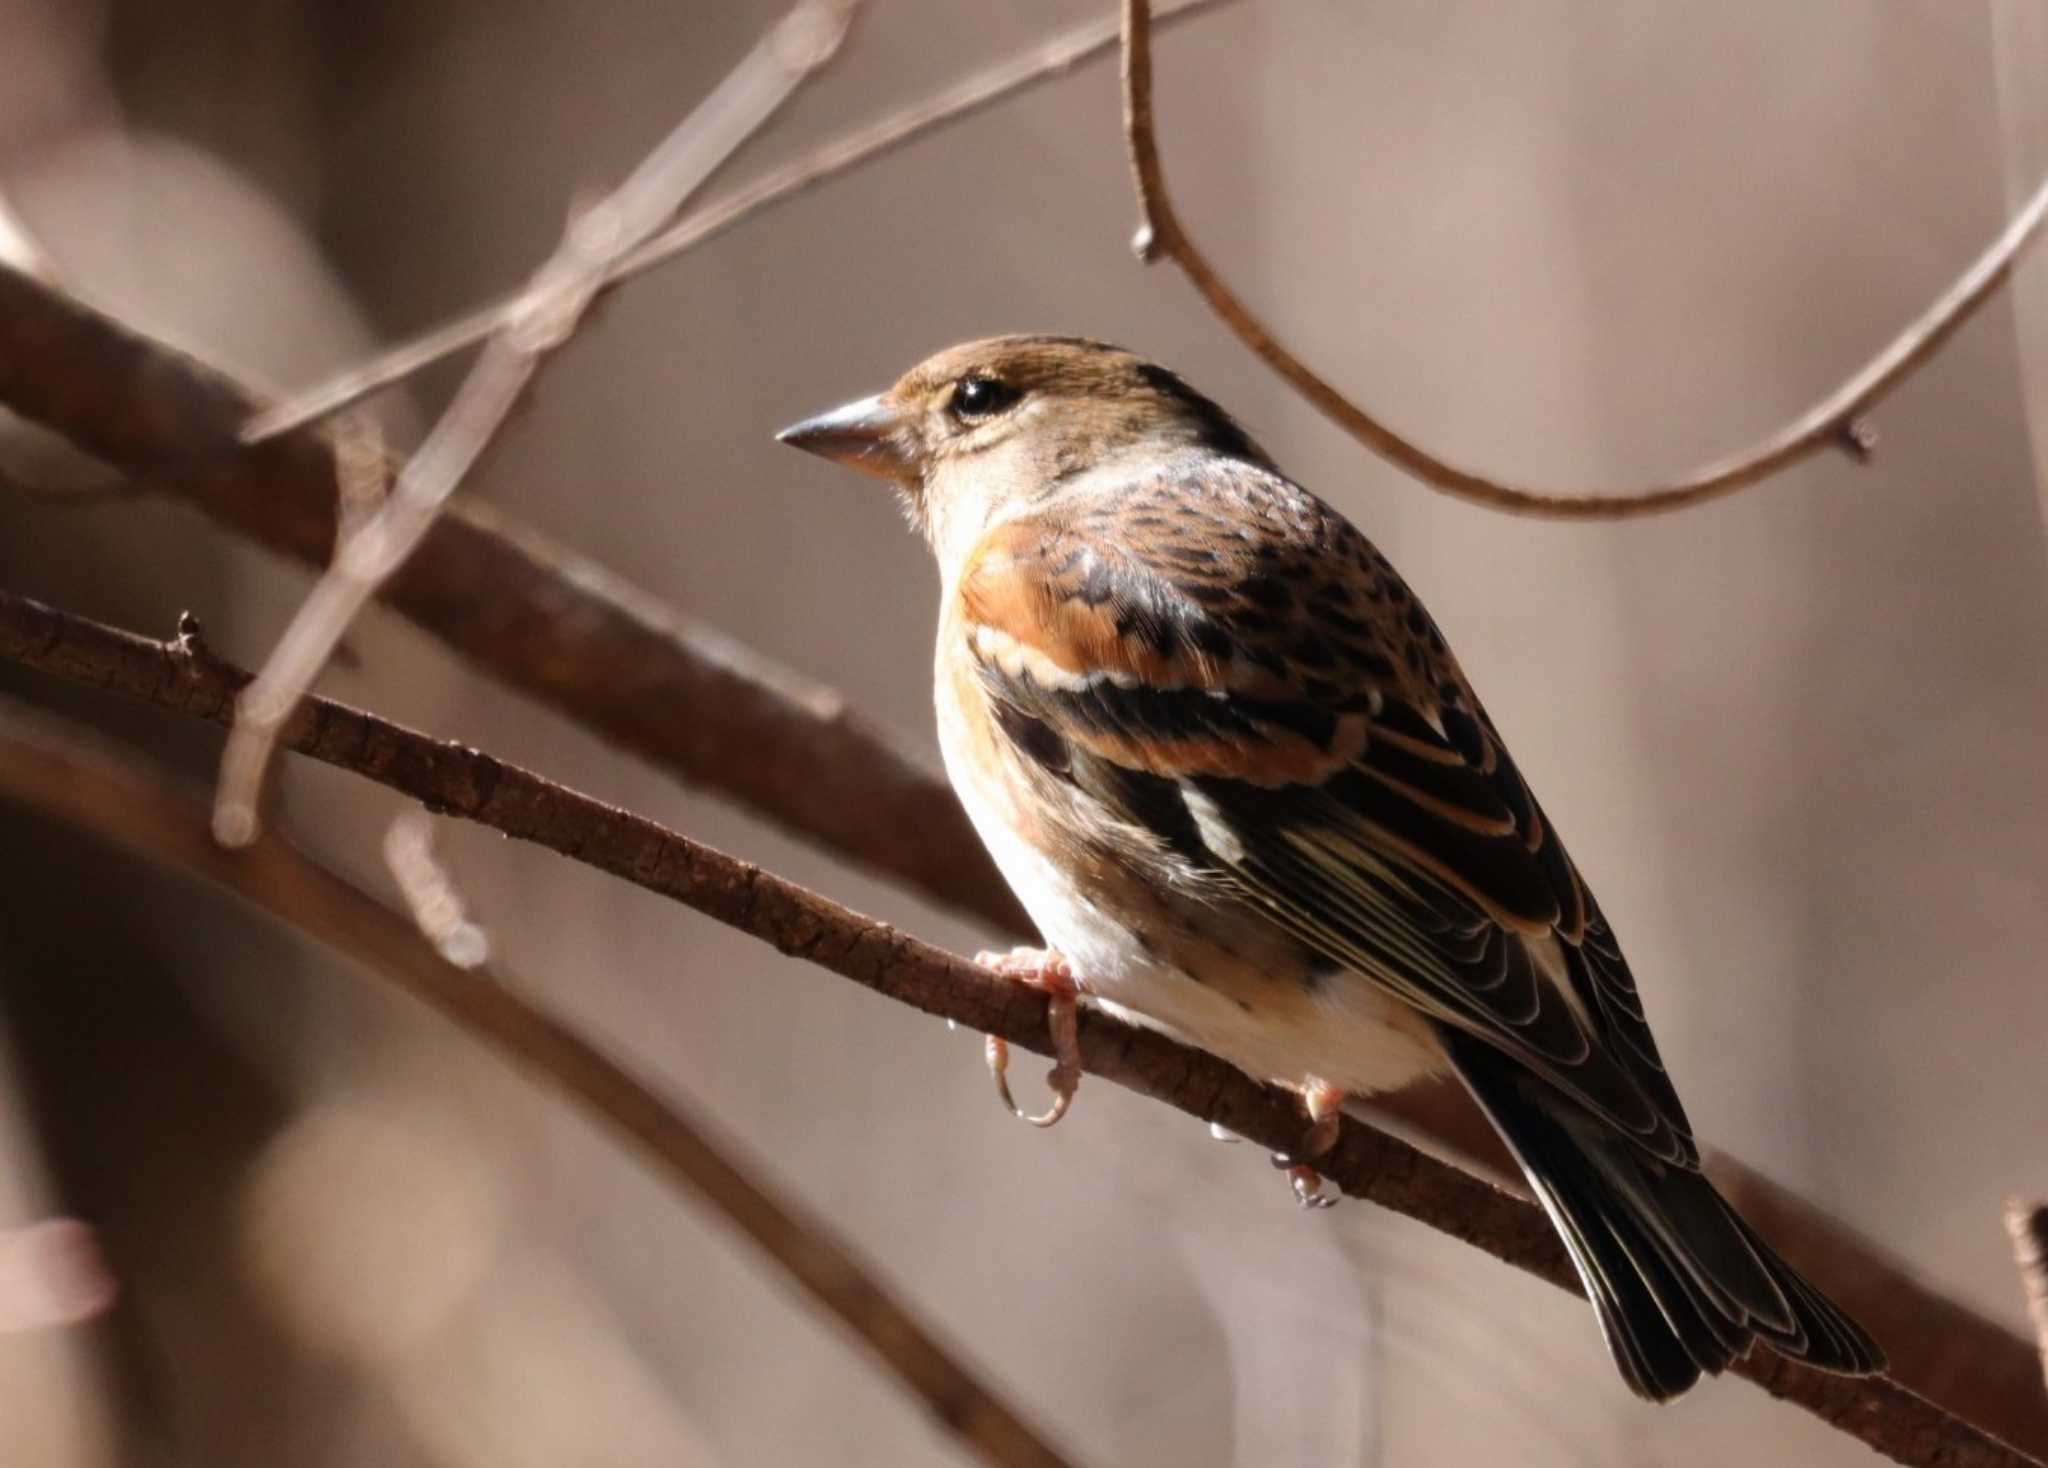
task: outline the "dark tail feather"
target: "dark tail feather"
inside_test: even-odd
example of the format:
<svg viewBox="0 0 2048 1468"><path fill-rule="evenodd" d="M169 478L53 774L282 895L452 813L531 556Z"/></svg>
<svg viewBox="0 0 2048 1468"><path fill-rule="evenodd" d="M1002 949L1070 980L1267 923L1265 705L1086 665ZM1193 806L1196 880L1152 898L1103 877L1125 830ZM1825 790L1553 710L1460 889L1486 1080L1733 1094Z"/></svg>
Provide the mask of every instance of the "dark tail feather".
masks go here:
<svg viewBox="0 0 2048 1468"><path fill-rule="evenodd" d="M1607 1347L1632 1390L1651 1401L1666 1401L1694 1386L1702 1372L1717 1374L1759 1338L1780 1353L1827 1371L1860 1376L1883 1370L1884 1355L1861 1329L1760 1239L1699 1173L1657 1161L1618 1133L1484 1043L1447 1030L1443 1038L1457 1071L1512 1150L1565 1243L1594 1307Z"/></svg>

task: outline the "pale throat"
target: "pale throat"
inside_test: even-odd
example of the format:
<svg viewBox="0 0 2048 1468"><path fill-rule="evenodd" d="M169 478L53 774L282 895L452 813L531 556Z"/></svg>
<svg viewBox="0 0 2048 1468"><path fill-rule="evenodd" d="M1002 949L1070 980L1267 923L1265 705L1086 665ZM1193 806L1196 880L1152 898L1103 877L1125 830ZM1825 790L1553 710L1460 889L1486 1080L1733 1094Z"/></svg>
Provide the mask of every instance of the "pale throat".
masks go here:
<svg viewBox="0 0 2048 1468"><path fill-rule="evenodd" d="M1067 501L1087 501L1152 477L1163 458L1188 444L1187 431L1163 422L1157 433L1118 442L1115 447L1098 452L1082 472L1055 470L1057 441L1047 435L1017 434L988 450L943 461L930 470L922 490L926 538L938 562L944 590L949 596L971 552L998 526L1025 515L1041 514Z"/></svg>
<svg viewBox="0 0 2048 1468"><path fill-rule="evenodd" d="M1021 492L1014 456L995 450L988 454L946 460L929 471L923 487L925 534L940 569L944 592L949 598L971 553L994 527L1032 507L1029 495Z"/></svg>

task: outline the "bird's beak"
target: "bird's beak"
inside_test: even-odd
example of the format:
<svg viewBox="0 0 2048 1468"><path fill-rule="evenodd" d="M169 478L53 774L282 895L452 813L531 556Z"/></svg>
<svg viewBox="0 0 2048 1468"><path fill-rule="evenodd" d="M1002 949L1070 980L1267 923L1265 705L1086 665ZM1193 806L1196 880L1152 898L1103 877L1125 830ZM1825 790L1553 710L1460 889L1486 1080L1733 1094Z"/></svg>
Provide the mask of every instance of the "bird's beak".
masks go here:
<svg viewBox="0 0 2048 1468"><path fill-rule="evenodd" d="M779 442L834 461L859 472L894 481L916 480L922 467L914 432L905 418L882 394L850 403L782 430L776 437Z"/></svg>

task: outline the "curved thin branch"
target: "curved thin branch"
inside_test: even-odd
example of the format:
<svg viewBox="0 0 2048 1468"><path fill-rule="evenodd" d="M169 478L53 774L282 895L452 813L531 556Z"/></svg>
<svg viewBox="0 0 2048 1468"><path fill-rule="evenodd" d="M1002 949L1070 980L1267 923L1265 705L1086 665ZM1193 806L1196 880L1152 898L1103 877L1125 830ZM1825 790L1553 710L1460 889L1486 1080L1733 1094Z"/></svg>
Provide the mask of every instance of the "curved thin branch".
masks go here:
<svg viewBox="0 0 2048 1468"><path fill-rule="evenodd" d="M2017 256L2037 237L2048 218L2048 185L2046 181L1983 254L1904 331L1847 381L1784 428L1745 451L1665 483L1639 488L1590 492L1556 492L1515 485L1451 464L1410 440L1347 397L1284 346L1225 281L1191 240L1174 209L1163 178L1153 115L1149 0L1125 0L1125 132L1142 222L1133 246L1144 261L1173 260L1228 329L1322 414L1371 450L1438 490L1489 508L1531 516L1578 520L1624 519L1670 511L1739 492L1831 447L1867 460L1875 440L1861 418L1935 353L2005 281Z"/></svg>
<svg viewBox="0 0 2048 1468"><path fill-rule="evenodd" d="M673 900L891 998L1046 1055L1053 1053L1045 996L630 812L611 807L464 745L435 739L327 699L309 698L281 732L282 745L381 782L442 811L536 843ZM1336 1145L1318 1167L1346 1192L1402 1212L1564 1288L1578 1287L1555 1231L1535 1205L1347 1116ZM226 725L248 675L213 658L187 629L175 642L154 642L0 591L0 657ZM1834 1378L1759 1349L1732 1370L1899 1462L1945 1468L2014 1468L2037 1463L1969 1422L1887 1378ZM1276 1151L1298 1151L1308 1123L1292 1093L1254 1081L1216 1057L1091 1012L1079 1026L1085 1069Z"/></svg>
<svg viewBox="0 0 2048 1468"><path fill-rule="evenodd" d="M478 668L602 738L922 897L1011 935L1029 937L1031 927L942 778L848 708L844 697L691 620L597 564L484 507L457 498L409 567L383 593L395 608ZM137 475L141 484L193 504L227 528L316 567L325 563L336 517L334 440L310 429L240 455L231 438L252 404L248 392L197 363L25 278L0 269L0 399ZM1897 1380L2038 1454L2048 1454L2048 1402L2040 1391L2033 1343L1932 1290L1884 1251L1724 1154L1709 1154L1708 1170L1770 1239L1885 1341ZM1417 1090L1376 1098L1371 1108L1403 1131L1510 1180L1517 1175L1494 1134L1460 1090Z"/></svg>
<svg viewBox="0 0 2048 1468"><path fill-rule="evenodd" d="M755 1243L796 1285L868 1348L905 1388L983 1461L1009 1468L1064 1468L1068 1462L902 1305L822 1217L766 1190L707 1136L704 1127L566 1024L525 999L489 968L458 966L440 955L410 923L275 836L261 835L242 851L225 850L209 838L205 808L179 793L174 775L148 772L139 756L117 756L77 727L0 704L0 796L77 826L139 856L225 890L395 986L501 1053L539 1083L567 1097L641 1152L668 1181L685 1187Z"/></svg>

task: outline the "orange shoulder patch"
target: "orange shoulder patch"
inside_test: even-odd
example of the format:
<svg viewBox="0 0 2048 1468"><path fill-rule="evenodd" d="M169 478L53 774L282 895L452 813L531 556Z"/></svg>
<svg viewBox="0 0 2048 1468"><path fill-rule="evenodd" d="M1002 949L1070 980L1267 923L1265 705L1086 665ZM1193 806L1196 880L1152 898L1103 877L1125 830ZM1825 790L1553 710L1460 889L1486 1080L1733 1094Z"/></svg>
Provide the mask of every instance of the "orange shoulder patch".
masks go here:
<svg viewBox="0 0 2048 1468"><path fill-rule="evenodd" d="M1364 747L1367 722L1357 715L1329 719L1327 744L1271 714L1299 695L1269 672L1196 647L1184 628L1201 614L1175 608L1177 593L1148 567L1121 564L1041 523L1026 520L997 527L971 555L958 584L962 629L972 656L1008 686L1009 696L1071 743L1117 765L1170 777L1219 776L1271 787L1319 783L1356 757Z"/></svg>
<svg viewBox="0 0 2048 1468"><path fill-rule="evenodd" d="M1131 603L1108 586L1117 570L1104 564L1100 551L1074 545L1056 528L1028 518L999 526L971 553L958 585L964 620L978 656L1013 673L1028 673L1049 688L1098 677L1159 688L1222 687L1227 670L1225 661L1168 647L1143 634L1131 617Z"/></svg>

